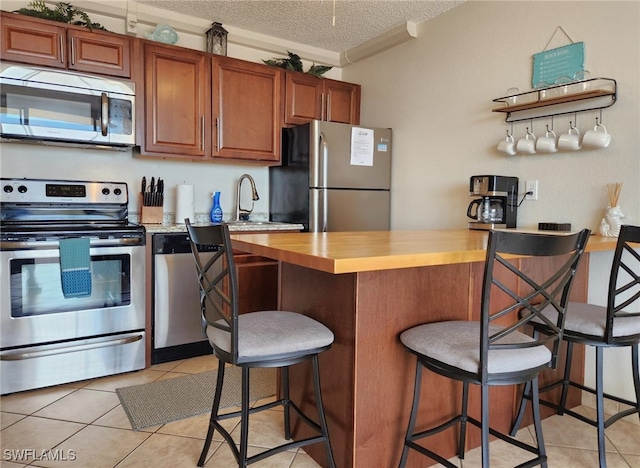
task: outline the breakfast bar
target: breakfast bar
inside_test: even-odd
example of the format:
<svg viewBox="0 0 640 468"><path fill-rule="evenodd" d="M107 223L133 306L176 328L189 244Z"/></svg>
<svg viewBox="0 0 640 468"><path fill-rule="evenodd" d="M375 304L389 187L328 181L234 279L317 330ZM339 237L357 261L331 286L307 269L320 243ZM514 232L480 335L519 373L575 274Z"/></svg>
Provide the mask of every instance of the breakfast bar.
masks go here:
<svg viewBox="0 0 640 468"><path fill-rule="evenodd" d="M323 398L337 467L390 467L398 465L411 404L416 359L403 348L398 338L401 331L421 323L451 319L468 320L479 317L483 265L488 235L487 231L454 230L255 234L232 235L234 248L280 261L279 308L299 312L320 321L333 330L336 339L331 349L320 356ZM424 386L420 421L443 422L461 402L459 385L427 371L423 377L432 383ZM514 386L491 388L491 424L498 429L508 431L518 400L519 388ZM303 365L292 369L292 398L304 408L313 404L310 373ZM573 286L571 300L587 301L588 257L586 253ZM439 451L454 456L456 448L455 433L451 430L431 438L431 443L439 445ZM613 250L617 239L592 236L588 243L587 252ZM539 259L517 258L534 277L548 265ZM308 453L323 466L327 466L322 446L308 446ZM480 432L471 427L467 440L467 449L479 446ZM470 399L470 413L478 418L479 394L473 387ZM407 466L424 466L425 459L410 453ZM562 362L558 370L545 372L541 379L541 386L562 371ZM575 366L572 370L577 380L583 380L583 366ZM305 436L303 425L294 424L294 437ZM571 407L580 404L579 391L570 395ZM585 351L576 349L583 359Z"/></svg>

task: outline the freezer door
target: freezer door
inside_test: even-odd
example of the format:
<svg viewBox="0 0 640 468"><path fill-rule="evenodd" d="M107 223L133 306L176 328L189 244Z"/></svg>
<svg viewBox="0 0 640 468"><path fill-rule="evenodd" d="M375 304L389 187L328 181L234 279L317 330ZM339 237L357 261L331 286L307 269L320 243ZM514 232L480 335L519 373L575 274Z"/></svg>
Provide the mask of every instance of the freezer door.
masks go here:
<svg viewBox="0 0 640 468"><path fill-rule="evenodd" d="M349 231L365 231L390 230L390 191L376 190L324 189L310 189L310 232Z"/></svg>
<svg viewBox="0 0 640 468"><path fill-rule="evenodd" d="M325 188L347 188L378 189L389 190L391 177L391 129L360 127L330 122L314 121L310 123L309 150L310 187Z"/></svg>

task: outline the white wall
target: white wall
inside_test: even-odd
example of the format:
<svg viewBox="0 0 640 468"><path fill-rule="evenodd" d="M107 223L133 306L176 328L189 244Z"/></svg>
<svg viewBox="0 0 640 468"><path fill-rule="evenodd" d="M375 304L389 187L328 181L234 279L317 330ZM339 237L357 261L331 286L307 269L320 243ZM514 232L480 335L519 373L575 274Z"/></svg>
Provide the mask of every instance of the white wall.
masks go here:
<svg viewBox="0 0 640 468"><path fill-rule="evenodd" d="M464 228L467 222L468 184L470 175L497 174L539 180L539 201L524 201L518 213L518 227L537 227L538 222L570 222L574 228L588 227L596 232L608 201L606 183L624 182L620 202L628 223L640 224L640 1L502 2L470 1L420 25L417 39L344 69L343 79L362 84L362 124L374 126L388 126L394 128L392 191L392 229ZM603 113L603 121L614 138L607 149L543 155L505 157L494 149L508 127L503 114L491 112L493 99L505 95L508 88L517 87L522 91L531 90L532 55L542 51L559 24L576 41L585 43L585 67L592 75L613 78L618 82L618 101ZM607 350L607 391L633 399L628 354ZM589 301L605 305L611 252L591 254ZM598 113L578 114L577 124L581 132L593 125ZM554 128L564 132L573 116L554 118ZM549 46L554 49L569 42L559 31ZM586 365L587 382L593 381L593 360L589 352ZM529 123L515 124L515 135L520 137ZM549 121L534 122L534 132L539 133Z"/></svg>
<svg viewBox="0 0 640 468"><path fill-rule="evenodd" d="M344 80L362 83L362 120L364 124L386 126L394 128L392 198L392 224L395 229L424 228L460 228L467 225L468 179L473 174L499 174L539 180L539 201L524 201L518 213L520 227L536 227L540 221L569 222L575 227L585 226L596 230L608 201L606 183L624 182L620 202L629 222L640 221L640 159L638 155L640 119L640 1L538 2L491 2L471 1L420 25L418 39L344 69ZM593 75L614 78L618 83L618 102L603 113L603 120L614 140L606 149L544 155L505 157L494 149L508 128L502 113L491 112L493 99L505 95L507 89L516 86L522 91L531 90L532 55L542 51L559 24L573 39L585 43L586 67ZM577 123L581 131L593 126L598 113L578 114ZM554 118L554 127L563 132L573 115ZM534 131L539 134L551 120L534 121ZM515 136L522 136L529 122L515 124ZM560 31L554 39L558 46L568 43Z"/></svg>

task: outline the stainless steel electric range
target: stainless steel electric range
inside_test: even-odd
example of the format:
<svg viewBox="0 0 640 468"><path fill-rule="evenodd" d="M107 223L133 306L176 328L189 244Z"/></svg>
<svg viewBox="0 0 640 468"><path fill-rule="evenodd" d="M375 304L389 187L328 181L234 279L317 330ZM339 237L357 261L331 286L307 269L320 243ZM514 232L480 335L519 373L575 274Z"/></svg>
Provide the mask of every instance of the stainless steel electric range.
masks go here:
<svg viewBox="0 0 640 468"><path fill-rule="evenodd" d="M128 190L126 182L108 182L1 178L0 183L1 219L0 252L0 393L5 394L125 372L145 368L145 227L128 222ZM67 295L62 266L82 265L84 260L86 268L68 268L70 272L81 270L87 274L83 294ZM68 253L68 239L81 239L70 243L80 245Z"/></svg>

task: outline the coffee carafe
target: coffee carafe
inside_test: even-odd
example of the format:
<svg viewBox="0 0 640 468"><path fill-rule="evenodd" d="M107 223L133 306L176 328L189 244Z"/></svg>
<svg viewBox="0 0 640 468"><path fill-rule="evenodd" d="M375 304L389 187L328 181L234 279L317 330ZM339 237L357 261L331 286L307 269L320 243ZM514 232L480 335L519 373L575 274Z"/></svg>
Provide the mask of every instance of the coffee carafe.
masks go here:
<svg viewBox="0 0 640 468"><path fill-rule="evenodd" d="M470 180L470 188L469 195L481 197L473 200L468 207L467 216L474 221L467 224L470 229L480 229L487 230L497 228L515 228L517 219L517 206L518 178L492 175L472 176Z"/></svg>
<svg viewBox="0 0 640 468"><path fill-rule="evenodd" d="M484 198L473 200L469 205L467 215L468 217L481 223L501 223L504 216L504 211L501 199L489 197L482 197Z"/></svg>

